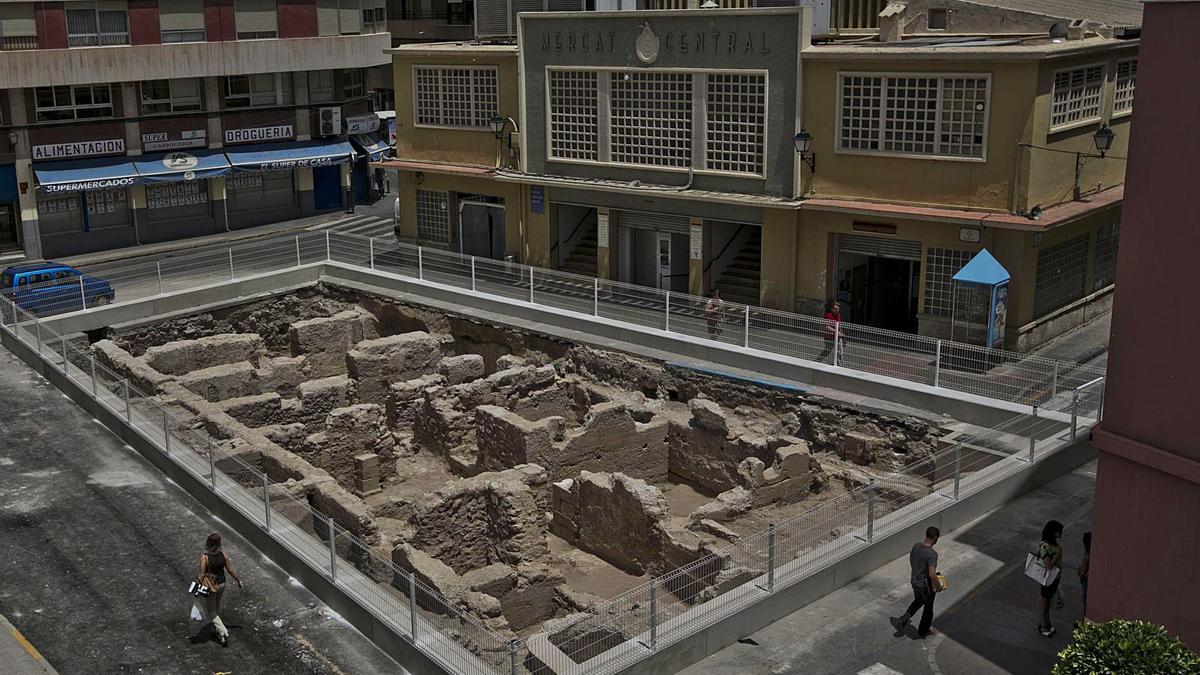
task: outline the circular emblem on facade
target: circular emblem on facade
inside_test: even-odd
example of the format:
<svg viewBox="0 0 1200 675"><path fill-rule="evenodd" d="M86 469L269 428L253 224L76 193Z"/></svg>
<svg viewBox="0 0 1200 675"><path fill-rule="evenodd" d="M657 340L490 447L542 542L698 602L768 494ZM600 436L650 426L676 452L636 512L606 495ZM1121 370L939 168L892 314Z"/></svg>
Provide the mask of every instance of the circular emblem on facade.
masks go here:
<svg viewBox="0 0 1200 675"><path fill-rule="evenodd" d="M194 169L198 164L198 159L192 154L185 152L173 152L166 155L162 161L165 167L172 170L179 171Z"/></svg>
<svg viewBox="0 0 1200 675"><path fill-rule="evenodd" d="M196 176L195 171L186 171L183 175L185 181L191 181L195 180Z"/></svg>
<svg viewBox="0 0 1200 675"><path fill-rule="evenodd" d="M642 30L636 40L635 48L637 57L642 63L648 65L652 64L657 60L660 50L660 40L654 33L650 27L648 21L642 24Z"/></svg>

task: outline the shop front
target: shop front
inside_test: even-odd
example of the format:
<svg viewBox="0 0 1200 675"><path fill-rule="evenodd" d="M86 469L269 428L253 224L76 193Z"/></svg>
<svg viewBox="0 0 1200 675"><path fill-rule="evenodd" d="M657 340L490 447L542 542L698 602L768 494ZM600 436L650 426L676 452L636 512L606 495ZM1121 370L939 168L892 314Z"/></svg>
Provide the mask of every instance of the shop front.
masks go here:
<svg viewBox="0 0 1200 675"><path fill-rule="evenodd" d="M313 140L300 142L236 146L226 148L225 153L233 172L228 182L227 194L229 227L235 229L284 220L344 206L342 166L354 161L355 151L348 142L341 140Z"/></svg>
<svg viewBox="0 0 1200 675"><path fill-rule="evenodd" d="M135 214L131 205L131 189L139 183L139 176L130 157L120 156L38 163L33 164L37 183L37 209L43 256L48 257L69 255L141 243Z"/></svg>
<svg viewBox="0 0 1200 675"><path fill-rule="evenodd" d="M14 165L0 165L0 254L22 250L21 228L18 184Z"/></svg>
<svg viewBox="0 0 1200 675"><path fill-rule="evenodd" d="M198 149L134 157L134 164L145 190L144 212L139 212L139 222L144 223L140 230L141 243L157 242L215 233L225 230L226 220L225 210L226 200L220 199L222 191L219 180L231 172L231 166L222 151Z"/></svg>

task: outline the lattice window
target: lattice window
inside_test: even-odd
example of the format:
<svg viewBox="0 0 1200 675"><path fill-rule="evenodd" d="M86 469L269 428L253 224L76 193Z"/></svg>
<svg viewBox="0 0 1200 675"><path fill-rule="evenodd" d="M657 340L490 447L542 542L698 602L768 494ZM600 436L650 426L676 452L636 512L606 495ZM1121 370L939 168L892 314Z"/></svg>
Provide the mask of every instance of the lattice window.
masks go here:
<svg viewBox="0 0 1200 675"><path fill-rule="evenodd" d="M840 149L854 151L878 151L895 154L985 158L986 122L990 80L985 76L881 76L842 74L841 80L840 128L839 133Z"/></svg>
<svg viewBox="0 0 1200 675"><path fill-rule="evenodd" d="M449 243L448 193L443 191L417 190L416 202L417 218L417 230L418 240Z"/></svg>
<svg viewBox="0 0 1200 675"><path fill-rule="evenodd" d="M707 77L706 116L706 169L760 175L764 169L766 115L766 74L752 74L709 73Z"/></svg>
<svg viewBox="0 0 1200 675"><path fill-rule="evenodd" d="M598 77L596 71L574 71L550 70L549 79L550 157L558 159L597 160L598 156L598 102L597 93Z"/></svg>
<svg viewBox="0 0 1200 675"><path fill-rule="evenodd" d="M1093 291L1098 291L1114 283L1115 278L1119 232L1119 223L1097 225L1095 233L1095 258L1093 276Z"/></svg>
<svg viewBox="0 0 1200 675"><path fill-rule="evenodd" d="M1051 129L1100 120L1102 96L1105 78L1105 66L1101 64L1056 72L1054 78L1051 112Z"/></svg>
<svg viewBox="0 0 1200 675"><path fill-rule="evenodd" d="M488 129L488 122L498 111L497 69L493 67L414 66L415 95L414 100L416 123L422 125Z"/></svg>
<svg viewBox="0 0 1200 675"><path fill-rule="evenodd" d="M687 73L641 71L613 71L611 75L611 156L613 162L631 164L687 168L692 164L692 75Z"/></svg>
<svg viewBox="0 0 1200 675"><path fill-rule="evenodd" d="M1084 233L1066 241L1040 249L1037 258L1034 306L1034 318L1039 318L1083 297L1088 251L1089 233Z"/></svg>
<svg viewBox="0 0 1200 675"><path fill-rule="evenodd" d="M1117 67L1113 107L1114 114L1132 112L1138 62L1136 58L1117 62Z"/></svg>
<svg viewBox="0 0 1200 675"><path fill-rule="evenodd" d="M954 283L953 276L965 266L976 253L962 250L939 248L929 248L926 253L925 270L924 312L928 315L948 317L952 316Z"/></svg>
<svg viewBox="0 0 1200 675"><path fill-rule="evenodd" d="M880 146L879 134L881 122L884 77L843 75L841 85L841 95L840 132L841 148L849 150L878 150Z"/></svg>

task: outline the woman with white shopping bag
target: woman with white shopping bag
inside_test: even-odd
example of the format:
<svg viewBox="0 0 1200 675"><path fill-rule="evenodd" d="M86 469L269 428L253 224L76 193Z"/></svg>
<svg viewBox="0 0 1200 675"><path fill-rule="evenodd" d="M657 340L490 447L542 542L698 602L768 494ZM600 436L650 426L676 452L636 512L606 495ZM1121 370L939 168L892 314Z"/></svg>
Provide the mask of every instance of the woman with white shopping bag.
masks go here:
<svg viewBox="0 0 1200 675"><path fill-rule="evenodd" d="M1039 583L1040 587L1038 632L1043 636L1049 638L1057 633L1050 619L1050 603L1058 591L1061 580L1062 550L1061 543L1064 527L1059 521L1051 520L1045 524L1037 551L1028 555L1025 570L1025 574Z"/></svg>
<svg viewBox="0 0 1200 675"><path fill-rule="evenodd" d="M197 579L188 589L195 597L191 613L193 619L212 624L218 641L224 647L228 647L228 631L220 616L221 603L226 581L226 572L237 582L239 589L243 589L244 585L236 572L228 555L221 550L221 536L217 533L212 533L207 538L205 552L201 554Z"/></svg>

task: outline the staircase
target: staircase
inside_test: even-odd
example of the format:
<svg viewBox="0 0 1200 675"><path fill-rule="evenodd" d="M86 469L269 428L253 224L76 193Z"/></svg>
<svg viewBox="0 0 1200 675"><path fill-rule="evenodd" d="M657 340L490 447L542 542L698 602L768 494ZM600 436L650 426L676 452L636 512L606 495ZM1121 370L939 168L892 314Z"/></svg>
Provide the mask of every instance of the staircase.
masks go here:
<svg viewBox="0 0 1200 675"><path fill-rule="evenodd" d="M723 300L757 306L760 302L761 232L758 227L753 232L739 251L732 262L724 271L714 285Z"/></svg>
<svg viewBox="0 0 1200 675"><path fill-rule="evenodd" d="M560 266L561 270L588 277L597 277L597 232L594 224L579 240L568 256Z"/></svg>

